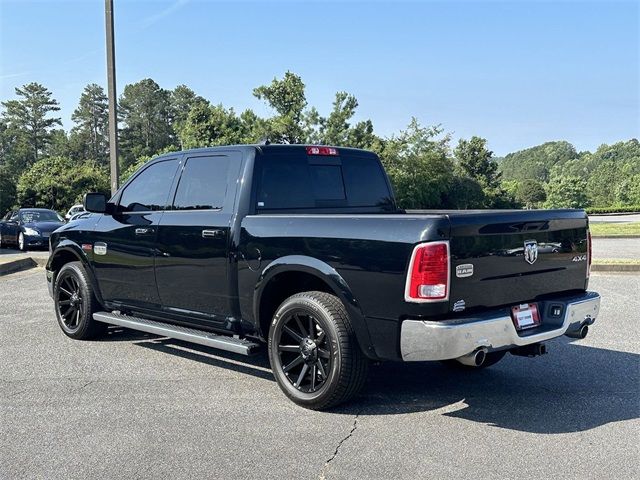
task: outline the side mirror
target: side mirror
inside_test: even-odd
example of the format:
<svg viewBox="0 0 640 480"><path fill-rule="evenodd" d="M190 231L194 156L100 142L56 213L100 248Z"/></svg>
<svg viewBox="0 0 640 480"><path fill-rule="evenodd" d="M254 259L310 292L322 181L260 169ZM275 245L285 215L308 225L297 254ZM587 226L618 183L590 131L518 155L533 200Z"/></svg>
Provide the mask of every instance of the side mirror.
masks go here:
<svg viewBox="0 0 640 480"><path fill-rule="evenodd" d="M83 203L84 209L89 212L96 213L106 213L106 208L107 200L105 195L100 193L88 193L84 195Z"/></svg>

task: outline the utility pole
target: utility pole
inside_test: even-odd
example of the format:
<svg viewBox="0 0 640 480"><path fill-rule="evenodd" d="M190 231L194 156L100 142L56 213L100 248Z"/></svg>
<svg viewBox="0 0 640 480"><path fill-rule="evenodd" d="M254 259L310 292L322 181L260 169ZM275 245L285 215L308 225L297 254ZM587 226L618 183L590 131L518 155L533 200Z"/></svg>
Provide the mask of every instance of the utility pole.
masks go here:
<svg viewBox="0 0 640 480"><path fill-rule="evenodd" d="M110 176L111 176L111 190L112 196L117 191L119 183L118 150L117 119L116 75L115 70L115 55L114 32L113 9L113 0L105 0L106 50L107 56L108 109L109 121L108 120L109 134Z"/></svg>

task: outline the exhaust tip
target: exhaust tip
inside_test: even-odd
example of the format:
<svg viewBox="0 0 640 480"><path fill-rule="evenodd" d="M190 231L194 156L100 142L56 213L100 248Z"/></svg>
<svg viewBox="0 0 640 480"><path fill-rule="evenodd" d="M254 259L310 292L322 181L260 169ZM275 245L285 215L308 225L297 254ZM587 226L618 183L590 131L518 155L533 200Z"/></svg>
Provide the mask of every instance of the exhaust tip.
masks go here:
<svg viewBox="0 0 640 480"><path fill-rule="evenodd" d="M475 366L479 367L483 364L486 359L486 352L483 348L477 351L477 352L474 359Z"/></svg>
<svg viewBox="0 0 640 480"><path fill-rule="evenodd" d="M579 333L579 338L582 339L586 338L587 334L588 334L589 328L587 325L584 325L580 328Z"/></svg>

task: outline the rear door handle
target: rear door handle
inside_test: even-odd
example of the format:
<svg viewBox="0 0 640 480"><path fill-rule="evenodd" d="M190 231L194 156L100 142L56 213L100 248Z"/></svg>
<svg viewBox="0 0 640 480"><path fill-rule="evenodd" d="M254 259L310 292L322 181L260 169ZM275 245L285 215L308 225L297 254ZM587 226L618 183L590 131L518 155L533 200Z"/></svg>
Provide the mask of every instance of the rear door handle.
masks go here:
<svg viewBox="0 0 640 480"><path fill-rule="evenodd" d="M202 237L205 238L219 238L223 236L224 236L224 230L218 230L220 229L212 230L204 229L206 230L202 230Z"/></svg>
<svg viewBox="0 0 640 480"><path fill-rule="evenodd" d="M140 236L143 235L148 235L153 233L155 229L151 228L136 228L135 230L135 234Z"/></svg>

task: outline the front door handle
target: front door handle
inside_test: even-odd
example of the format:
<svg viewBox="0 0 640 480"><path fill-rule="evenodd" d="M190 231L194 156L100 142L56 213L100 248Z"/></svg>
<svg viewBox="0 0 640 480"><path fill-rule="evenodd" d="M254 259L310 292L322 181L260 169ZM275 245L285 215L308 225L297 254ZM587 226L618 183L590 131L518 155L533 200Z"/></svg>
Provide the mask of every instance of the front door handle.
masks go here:
<svg viewBox="0 0 640 480"><path fill-rule="evenodd" d="M143 235L148 235L153 233L155 229L151 228L136 228L135 230L135 234L140 236Z"/></svg>
<svg viewBox="0 0 640 480"><path fill-rule="evenodd" d="M216 229L217 230L212 230L204 229L206 230L202 230L202 237L205 238L219 238L224 236L224 230Z"/></svg>

